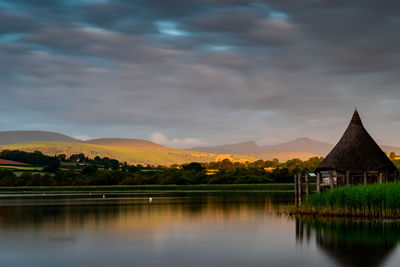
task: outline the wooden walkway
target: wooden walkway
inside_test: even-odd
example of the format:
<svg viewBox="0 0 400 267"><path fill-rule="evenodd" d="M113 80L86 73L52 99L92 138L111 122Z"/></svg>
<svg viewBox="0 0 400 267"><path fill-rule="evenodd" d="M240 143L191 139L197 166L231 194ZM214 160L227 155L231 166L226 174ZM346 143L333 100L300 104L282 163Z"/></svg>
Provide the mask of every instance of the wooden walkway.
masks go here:
<svg viewBox="0 0 400 267"><path fill-rule="evenodd" d="M296 205L302 204L301 203L303 196L303 195L307 196L311 193L316 192L320 192L321 190L332 189L333 189L335 184L334 179L332 175L329 177L329 182L326 183L323 179L321 182L321 177L320 173L318 173L314 176L310 176L307 172L304 176L300 173L294 175L294 183L295 197L295 201Z"/></svg>

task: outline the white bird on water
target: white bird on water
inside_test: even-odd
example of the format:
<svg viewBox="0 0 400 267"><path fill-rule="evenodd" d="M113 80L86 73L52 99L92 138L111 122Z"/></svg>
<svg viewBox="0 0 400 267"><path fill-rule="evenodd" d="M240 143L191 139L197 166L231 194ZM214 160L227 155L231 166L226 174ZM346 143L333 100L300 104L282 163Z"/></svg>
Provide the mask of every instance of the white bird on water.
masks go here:
<svg viewBox="0 0 400 267"><path fill-rule="evenodd" d="M106 196L104 195L102 196L103 200Z"/></svg>
<svg viewBox="0 0 400 267"><path fill-rule="evenodd" d="M149 202L152 202L152 197L149 197Z"/></svg>

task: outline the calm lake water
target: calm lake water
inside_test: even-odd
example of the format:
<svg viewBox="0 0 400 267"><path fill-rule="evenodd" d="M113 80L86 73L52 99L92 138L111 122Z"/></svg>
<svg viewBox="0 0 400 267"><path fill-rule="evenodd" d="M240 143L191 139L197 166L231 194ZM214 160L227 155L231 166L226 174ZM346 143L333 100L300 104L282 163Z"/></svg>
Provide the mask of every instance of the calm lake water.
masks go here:
<svg viewBox="0 0 400 267"><path fill-rule="evenodd" d="M292 194L286 193L196 193L108 194L104 200L101 195L92 195L0 196L0 266L218 266L400 266L400 250L398 246L400 238L400 223L396 221L365 221L361 220L296 218L282 215L281 211L291 204ZM150 204L149 195L154 199Z"/></svg>

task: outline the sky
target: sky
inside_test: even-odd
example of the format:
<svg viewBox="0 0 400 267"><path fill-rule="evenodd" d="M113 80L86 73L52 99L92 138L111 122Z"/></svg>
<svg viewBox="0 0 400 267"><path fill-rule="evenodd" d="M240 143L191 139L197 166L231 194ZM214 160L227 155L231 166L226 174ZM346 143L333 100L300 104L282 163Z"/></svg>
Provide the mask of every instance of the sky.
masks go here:
<svg viewBox="0 0 400 267"><path fill-rule="evenodd" d="M348 124L356 106L368 131L380 143L400 146L400 12L400 0L281 0L261 1L237 0L0 0L0 130L45 130L59 132L83 139L103 137L123 137L145 139L174 147L188 147L242 142L253 140L260 144L274 144L302 137L307 137L336 144Z"/></svg>

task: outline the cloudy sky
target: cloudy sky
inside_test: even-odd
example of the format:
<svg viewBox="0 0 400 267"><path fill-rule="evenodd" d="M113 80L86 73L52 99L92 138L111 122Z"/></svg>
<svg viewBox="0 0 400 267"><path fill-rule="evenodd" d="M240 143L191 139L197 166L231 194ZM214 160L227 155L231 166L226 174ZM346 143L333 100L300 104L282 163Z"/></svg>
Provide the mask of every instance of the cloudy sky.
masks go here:
<svg viewBox="0 0 400 267"><path fill-rule="evenodd" d="M174 147L189 147L197 145L231 143L254 140L261 144L273 144L304 136L333 143L341 136L356 105L367 128L377 141L385 144L400 145L400 1L374 0L276 0L266 1L230 0L0 0L0 130L33 129L56 131L83 138L110 137L125 137L149 139Z"/></svg>

